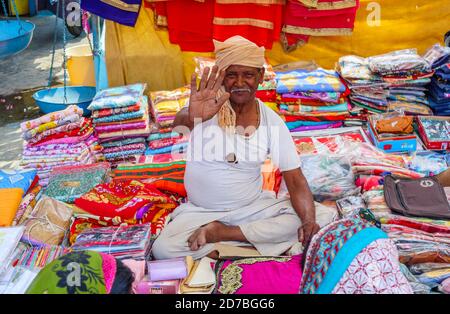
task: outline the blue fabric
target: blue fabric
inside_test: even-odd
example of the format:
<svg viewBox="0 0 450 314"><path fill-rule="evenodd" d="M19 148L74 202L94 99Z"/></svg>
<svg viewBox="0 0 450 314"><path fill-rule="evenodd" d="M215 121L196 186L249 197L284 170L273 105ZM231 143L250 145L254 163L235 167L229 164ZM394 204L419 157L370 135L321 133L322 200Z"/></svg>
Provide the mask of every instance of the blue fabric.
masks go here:
<svg viewBox="0 0 450 314"><path fill-rule="evenodd" d="M170 132L166 133L158 133L150 134L150 135L147 140L150 141L163 139L175 137L179 137L180 135L179 133L175 132Z"/></svg>
<svg viewBox="0 0 450 314"><path fill-rule="evenodd" d="M141 109L141 110L133 112L121 113L123 114L117 114L105 117L93 119L94 124L95 123L103 123L116 122L142 118L144 115L144 110Z"/></svg>
<svg viewBox="0 0 450 314"><path fill-rule="evenodd" d="M104 1L100 0L86 0L81 2L82 9L88 11L105 19L111 20L118 23L129 26L134 26L136 22L139 12L141 4L141 0L126 0L114 1L125 4L123 6L129 5L138 6L137 12L131 12L127 10L121 9L114 6L108 4Z"/></svg>
<svg viewBox="0 0 450 314"><path fill-rule="evenodd" d="M97 93L88 108L89 110L93 111L103 109L107 109L125 107L131 106L140 103L144 103L149 102L145 95L143 101L141 98L143 94L147 84L132 84L134 85L121 86L103 90ZM83 1L84 4L88 1Z"/></svg>
<svg viewBox="0 0 450 314"><path fill-rule="evenodd" d="M379 239L384 239L388 238L387 234L381 230L375 227L369 227L360 231L351 237L339 251L333 260L316 292L319 294L330 294L336 285L342 277L354 259L362 250L373 242Z"/></svg>
<svg viewBox="0 0 450 314"><path fill-rule="evenodd" d="M448 103L450 100L450 84L448 90L444 90L440 88L434 84L431 84L430 87L430 94L432 97L435 103L441 104L444 103Z"/></svg>
<svg viewBox="0 0 450 314"><path fill-rule="evenodd" d="M145 143L145 138L141 138L133 138L122 140L107 142L100 144L105 148L115 147L124 146L130 144Z"/></svg>
<svg viewBox="0 0 450 314"><path fill-rule="evenodd" d="M282 94L293 92L336 92L343 93L346 89L345 85L340 80L338 75L335 71L319 69L313 71L301 70L297 70L284 73L276 73L277 85L277 93Z"/></svg>
<svg viewBox="0 0 450 314"><path fill-rule="evenodd" d="M19 188L23 190L25 195L35 178L36 177L37 171L33 169L28 170L0 170L0 189L7 188Z"/></svg>
<svg viewBox="0 0 450 314"><path fill-rule="evenodd" d="M344 103L335 105L325 106L315 106L301 105L300 109L301 110L297 112L311 112L315 111L326 112L347 112L348 110L348 103L346 102ZM281 104L280 109L288 110L289 105Z"/></svg>
<svg viewBox="0 0 450 314"><path fill-rule="evenodd" d="M128 150L126 151L116 152L104 154L104 157L109 160L110 159L114 159L120 157L125 157L135 155L140 155L145 151L143 150Z"/></svg>
<svg viewBox="0 0 450 314"><path fill-rule="evenodd" d="M157 149L152 149L148 148L145 152L145 155L153 155L167 153L177 151L175 152L181 151L185 151L188 145L188 143L182 143L180 144L176 144L172 146L165 147Z"/></svg>
<svg viewBox="0 0 450 314"><path fill-rule="evenodd" d="M296 121L294 122L285 122L289 130L294 129L301 126L309 126L326 125L331 123L328 121L317 121L319 122L311 121Z"/></svg>

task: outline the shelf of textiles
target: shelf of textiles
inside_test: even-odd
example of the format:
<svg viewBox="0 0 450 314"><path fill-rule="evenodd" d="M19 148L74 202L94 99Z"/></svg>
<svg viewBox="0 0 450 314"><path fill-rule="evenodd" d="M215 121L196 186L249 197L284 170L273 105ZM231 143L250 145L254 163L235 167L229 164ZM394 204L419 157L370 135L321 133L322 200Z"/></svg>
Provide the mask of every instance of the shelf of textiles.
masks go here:
<svg viewBox="0 0 450 314"><path fill-rule="evenodd" d="M93 124L106 160L114 167L121 162L136 161L136 155L141 155L146 149L146 139L150 133L150 118L148 98L143 94L146 88L146 84L134 84L132 85L124 86L107 89L98 92L89 106L88 109L92 111Z"/></svg>
<svg viewBox="0 0 450 314"><path fill-rule="evenodd" d="M349 98L352 104L373 113L380 113L388 111L399 111L409 115L433 115L433 110L444 114L447 108L445 94L447 83L441 79L446 77L446 62L449 62L450 50L439 45L434 45L422 56L418 55L416 49L409 49L394 51L384 54L365 58L353 55L341 57L337 65L337 70L351 91ZM435 85L439 80L439 86Z"/></svg>
<svg viewBox="0 0 450 314"><path fill-rule="evenodd" d="M75 105L70 105L64 110L48 114L33 120L23 122L20 126L23 133L23 137L25 141L21 164L25 168L32 169L36 169L39 177L39 184L47 187L50 174L55 167L91 164L95 163L103 159L97 136L94 133L94 128L91 119L82 117L83 110Z"/></svg>
<svg viewBox="0 0 450 314"><path fill-rule="evenodd" d="M182 87L171 91L158 91L150 93L151 109L155 119L155 124L151 131L150 135L147 139L148 143L148 147L145 151L144 156L164 155L168 155L176 153L181 154L186 153L187 144L188 140L187 135L180 134L173 130L173 124L176 114L187 105L190 95L190 87Z"/></svg>
<svg viewBox="0 0 450 314"><path fill-rule="evenodd" d="M279 107L279 114L286 123L291 132L297 132L311 130L317 130L342 127L346 119L351 117L349 111L351 108L347 98L349 91L341 81L336 71L319 68L313 70L307 69L299 69L286 72L276 72L277 87L276 90L277 96L276 100Z"/></svg>

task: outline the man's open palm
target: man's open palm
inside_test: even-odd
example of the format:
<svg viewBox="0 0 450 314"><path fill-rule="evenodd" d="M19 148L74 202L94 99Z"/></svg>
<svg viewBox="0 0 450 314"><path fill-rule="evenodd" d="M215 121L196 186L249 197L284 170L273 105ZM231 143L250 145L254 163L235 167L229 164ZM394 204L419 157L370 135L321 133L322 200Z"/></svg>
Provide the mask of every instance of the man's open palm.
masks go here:
<svg viewBox="0 0 450 314"><path fill-rule="evenodd" d="M201 121L206 121L212 118L219 111L222 106L231 95L227 92L218 99L216 99L218 91L222 85L225 75L225 71L221 71L217 77L218 67L214 66L211 71L211 75L209 75L210 67L206 67L202 75L199 88L197 88L196 79L196 74L193 74L191 80L191 93L189 103L189 118L191 122L195 122L196 119L201 119Z"/></svg>

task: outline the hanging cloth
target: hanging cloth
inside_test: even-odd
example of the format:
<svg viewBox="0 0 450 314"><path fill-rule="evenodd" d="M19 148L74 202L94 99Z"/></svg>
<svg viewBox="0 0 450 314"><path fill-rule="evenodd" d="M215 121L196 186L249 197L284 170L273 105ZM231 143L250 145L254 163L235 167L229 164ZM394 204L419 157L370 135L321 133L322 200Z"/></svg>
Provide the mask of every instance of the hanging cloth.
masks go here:
<svg viewBox="0 0 450 314"><path fill-rule="evenodd" d="M83 10L88 11L105 19L109 20L125 25L133 27L136 23L137 18L140 10L141 4L141 0L87 0L81 2L81 6Z"/></svg>

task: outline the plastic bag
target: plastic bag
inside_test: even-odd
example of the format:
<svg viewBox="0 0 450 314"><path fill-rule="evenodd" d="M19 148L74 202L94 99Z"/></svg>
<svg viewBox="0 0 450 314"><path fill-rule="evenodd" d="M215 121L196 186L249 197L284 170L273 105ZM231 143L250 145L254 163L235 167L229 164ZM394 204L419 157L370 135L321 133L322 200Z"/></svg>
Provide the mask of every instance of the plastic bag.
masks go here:
<svg viewBox="0 0 450 314"><path fill-rule="evenodd" d="M433 176L445 171L448 167L446 159L446 154L436 152L426 151L419 152L415 152L412 156L404 156L405 161L408 168L413 171L418 172L426 176Z"/></svg>
<svg viewBox="0 0 450 314"><path fill-rule="evenodd" d="M364 201L361 196L357 195L359 196L350 196L340 199L336 201L336 205L340 216L341 218L345 218L353 215L358 213L362 208L366 208L365 202Z"/></svg>
<svg viewBox="0 0 450 314"><path fill-rule="evenodd" d="M406 74L420 72L429 72L431 68L430 64L423 58L417 54L417 49L407 49L405 50L399 50L395 51L385 54L369 57L368 59L370 70L376 73L383 75L391 75Z"/></svg>
<svg viewBox="0 0 450 314"><path fill-rule="evenodd" d="M349 160L343 156L325 155L313 155L311 156L305 156L301 157L302 163L302 170L304 175L307 180L312 193L316 201L332 200L336 200L343 197L358 194L361 190L355 186L353 174Z"/></svg>

